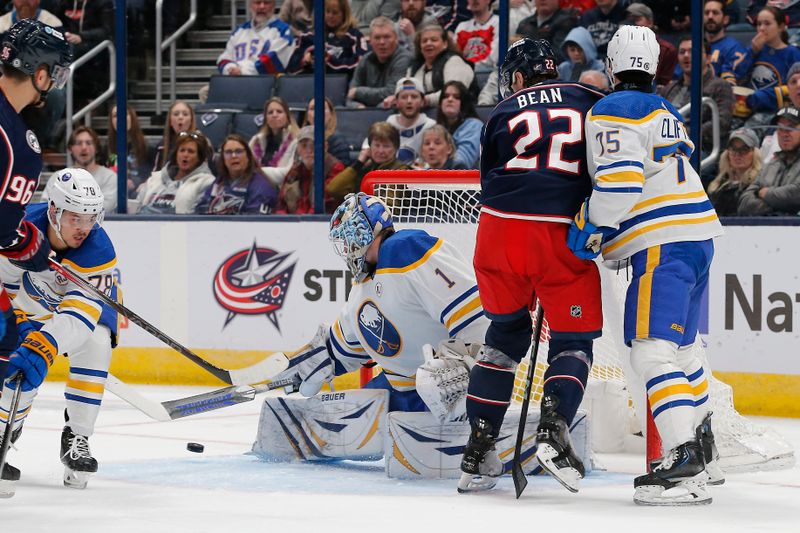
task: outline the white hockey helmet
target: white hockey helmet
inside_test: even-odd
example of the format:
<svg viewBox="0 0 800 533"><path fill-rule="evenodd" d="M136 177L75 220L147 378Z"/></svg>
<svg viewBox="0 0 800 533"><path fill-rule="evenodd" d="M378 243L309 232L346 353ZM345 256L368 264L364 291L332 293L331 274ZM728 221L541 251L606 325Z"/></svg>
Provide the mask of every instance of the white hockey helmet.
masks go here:
<svg viewBox="0 0 800 533"><path fill-rule="evenodd" d="M619 27L609 42L607 50L607 63L609 72L612 76L622 72L633 71L640 71L645 72L651 76L655 76L660 52L660 47L653 31L649 27L630 25L625 25Z"/></svg>
<svg viewBox="0 0 800 533"><path fill-rule="evenodd" d="M44 191L48 199L48 206L55 206L55 211L48 216L50 224L61 234L61 219L63 212L68 211L74 213L96 215L95 223L101 225L104 215L104 196L98 184L94 178L87 170L78 168L65 168L52 175Z"/></svg>

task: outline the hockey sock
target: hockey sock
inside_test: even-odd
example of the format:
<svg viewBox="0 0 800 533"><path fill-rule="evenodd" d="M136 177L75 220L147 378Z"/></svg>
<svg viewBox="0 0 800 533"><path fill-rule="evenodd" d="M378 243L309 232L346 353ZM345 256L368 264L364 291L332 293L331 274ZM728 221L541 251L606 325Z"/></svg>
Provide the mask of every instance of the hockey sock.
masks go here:
<svg viewBox="0 0 800 533"><path fill-rule="evenodd" d="M487 346L490 346L501 352L516 363L519 363L525 355L531 343L532 325L532 319L527 309L522 315L511 320L507 321L492 320L486 332L485 338Z"/></svg>
<svg viewBox="0 0 800 533"><path fill-rule="evenodd" d="M544 375L543 394L556 396L559 400L556 412L565 418L568 424L571 424L584 395L585 388L592 362L592 342L587 340L566 341L551 339L548 360L549 365Z"/></svg>
<svg viewBox="0 0 800 533"><path fill-rule="evenodd" d="M476 418L482 418L488 421L493 429L492 436L497 437L513 392L516 363L499 350L487 345L470 373L466 404L468 418L471 422Z"/></svg>
<svg viewBox="0 0 800 533"><path fill-rule="evenodd" d="M693 345L685 346L679 348L677 353L678 357L678 365L683 369L693 393L694 397L695 413L695 425L701 424L706 415L709 411L709 383L702 362L694 353Z"/></svg>

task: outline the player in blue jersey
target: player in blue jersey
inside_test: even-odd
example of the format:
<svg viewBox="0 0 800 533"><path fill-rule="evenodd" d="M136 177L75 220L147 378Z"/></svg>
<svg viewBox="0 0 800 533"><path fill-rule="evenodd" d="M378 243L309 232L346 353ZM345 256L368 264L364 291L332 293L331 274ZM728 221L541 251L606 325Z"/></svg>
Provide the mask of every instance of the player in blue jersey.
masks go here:
<svg viewBox="0 0 800 533"><path fill-rule="evenodd" d="M624 26L616 32L608 47L608 70L614 81L614 92L593 106L586 123L589 168L595 184L590 198L582 205L570 230L569 245L579 258L595 258L601 251L605 260L631 260L633 275L625 300L624 339L631 348L631 367L645 385L652 412L666 453L650 474L635 478L635 503L650 505L687 505L712 502L706 489L707 471L721 483L710 424L708 405L708 381L701 361L693 351L702 299L708 283L709 270L714 251L713 238L723 233L719 220L689 159L694 149L678 111L663 98L653 93L653 83L660 50L654 33L646 27Z"/></svg>
<svg viewBox="0 0 800 533"><path fill-rule="evenodd" d="M594 262L576 259L566 245L567 232L574 211L591 189L585 153L584 119L590 109L604 94L584 84L558 82L554 53L548 41L523 39L511 45L500 72L499 83L505 99L494 108L483 131L481 165L482 206L478 228L474 265L485 312L491 323L486 335L485 347L471 372L467 400L467 413L473 429L464 454L459 492L491 489L502 466L493 447L510 401L516 368L530 346L532 330L531 313L538 299L544 310L551 336L537 439L539 463L568 489L575 492L584 473L583 465L570 446L568 430L582 399L593 357L592 343L601 334L602 320L599 273Z"/></svg>
<svg viewBox="0 0 800 533"><path fill-rule="evenodd" d="M97 462L91 455L88 443L98 415L111 356L112 346L116 344L117 314L97 298L51 270L36 272L23 269L8 259L0 258L0 276L12 299L19 326L19 341L8 363L7 377L21 371L24 377L19 411L14 424L15 436L19 435L37 391L57 354L68 354L70 370L65 392L67 425L63 429L61 440L61 459L65 466L64 484L71 487L85 488L88 475L97 471ZM25 220L42 233L55 253L54 259L116 298L116 286L112 277L117 258L111 240L100 226L104 212L102 192L91 174L82 169L68 168L54 174L47 187L48 202L29 206ZM13 394L7 381L0 399L0 435L5 428ZM11 496L20 471L10 466L9 477L4 473L0 488L0 495Z"/></svg>

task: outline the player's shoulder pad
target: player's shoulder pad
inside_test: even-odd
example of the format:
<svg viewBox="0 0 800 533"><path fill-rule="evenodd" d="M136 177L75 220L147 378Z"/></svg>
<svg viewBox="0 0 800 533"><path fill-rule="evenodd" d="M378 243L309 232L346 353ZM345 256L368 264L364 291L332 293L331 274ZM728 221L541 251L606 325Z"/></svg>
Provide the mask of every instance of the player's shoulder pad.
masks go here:
<svg viewBox="0 0 800 533"><path fill-rule="evenodd" d="M377 270L408 271L422 264L424 260L440 246L441 240L422 230L399 230L382 244L380 248Z"/></svg>
<svg viewBox="0 0 800 533"><path fill-rule="evenodd" d="M619 91L611 94L601 99L592 107L590 120L608 120L616 122L643 122L650 119L654 115L664 112L673 114L680 117L675 109L668 101L653 93L645 93L637 91Z"/></svg>
<svg viewBox="0 0 800 533"><path fill-rule="evenodd" d="M61 261L81 273L90 274L107 270L113 267L117 261L116 253L111 239L102 227L98 227L93 229L89 235L79 248L69 250Z"/></svg>

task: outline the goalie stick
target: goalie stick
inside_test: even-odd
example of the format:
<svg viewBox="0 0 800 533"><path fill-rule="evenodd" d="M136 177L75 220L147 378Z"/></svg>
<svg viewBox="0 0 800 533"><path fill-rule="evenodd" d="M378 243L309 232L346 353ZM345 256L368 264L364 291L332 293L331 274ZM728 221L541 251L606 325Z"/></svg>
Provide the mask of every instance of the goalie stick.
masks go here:
<svg viewBox="0 0 800 533"><path fill-rule="evenodd" d="M0 449L0 476L6 464L6 458L11 442L13 431L13 427L16 417L21 397L21 388L23 376L20 372L11 378L12 382L16 381L14 393L12 399L12 403L3 436L2 446Z"/></svg>
<svg viewBox="0 0 800 533"><path fill-rule="evenodd" d="M525 384L524 396L520 414L518 430L516 440L511 472L516 494L518 500L528 484L527 478L522 467L520 457L525 426L529 404L539 345L543 319L543 308L540 302L535 317L536 324L534 332L532 349Z"/></svg>
<svg viewBox="0 0 800 533"><path fill-rule="evenodd" d="M213 364L194 353L121 304L69 269L51 258L50 263L51 268L83 289L93 294L120 314L172 348L188 359L227 384L234 385L247 385L264 382L288 368L288 360L281 352L273 353L257 363L241 369L226 370Z"/></svg>
<svg viewBox="0 0 800 533"><path fill-rule="evenodd" d="M271 382L267 384L254 386L233 386L174 400L159 402L144 397L133 387L123 382L109 373L105 388L121 399L151 418L160 421L170 421L254 400L256 394L286 387L296 388L300 382L296 376Z"/></svg>

